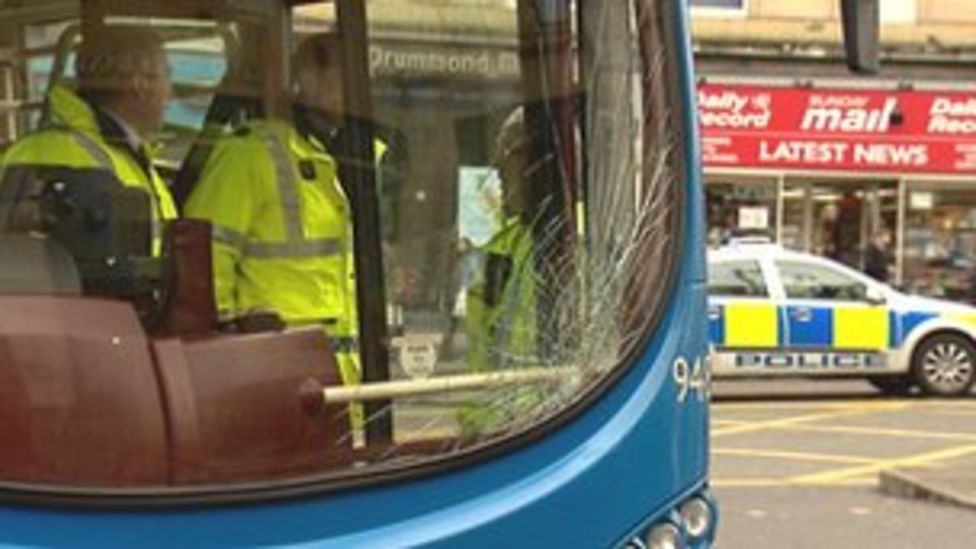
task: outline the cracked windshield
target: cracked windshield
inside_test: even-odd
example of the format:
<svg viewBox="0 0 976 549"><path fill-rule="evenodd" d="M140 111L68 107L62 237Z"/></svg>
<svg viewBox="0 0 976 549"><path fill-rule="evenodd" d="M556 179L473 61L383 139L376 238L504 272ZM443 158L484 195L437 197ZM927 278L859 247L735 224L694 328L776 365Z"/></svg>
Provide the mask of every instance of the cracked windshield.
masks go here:
<svg viewBox="0 0 976 549"><path fill-rule="evenodd" d="M0 404L5 455L0 460L0 480L43 486L157 488L286 481L461 455L544 428L613 380L647 340L670 277L678 200L667 104L672 89L659 18L649 3L377 0L360 3L301 2L284 15L275 2L74 2L0 3L18 32L2 45L11 51L0 80L10 91L1 120L0 291L19 312L16 317L0 313L2 383L15 389ZM81 457L67 465L51 456L65 451Z"/></svg>

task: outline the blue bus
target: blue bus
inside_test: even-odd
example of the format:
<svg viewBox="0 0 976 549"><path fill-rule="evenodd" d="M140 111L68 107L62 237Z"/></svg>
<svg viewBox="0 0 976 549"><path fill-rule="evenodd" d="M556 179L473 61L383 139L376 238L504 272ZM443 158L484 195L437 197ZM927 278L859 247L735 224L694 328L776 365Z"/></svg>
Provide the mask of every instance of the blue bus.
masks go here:
<svg viewBox="0 0 976 549"><path fill-rule="evenodd" d="M709 547L716 536L717 508L708 486L708 399L703 208L687 6L682 0L585 1L581 0L128 0L0 1L0 177L0 543L6 546L145 547L245 546L440 547L550 546L660 548ZM334 208L347 214L333 243L344 276L321 279L295 306L346 299L340 317L293 318L282 309L238 306L243 290L234 287L228 308L220 301L215 225L187 216L158 222L149 193L124 182L118 156L144 149L178 207L192 201L221 144L248 138L273 120L316 149L312 156L226 181L241 188L219 205L230 211L268 211L276 205L247 202L247 189L259 178L295 186L300 212L314 211L310 185L329 185ZM330 113L299 103L303 47L326 42L341 107ZM88 136L115 161L97 166L55 147L22 158L25 145L45 132ZM146 123L152 91L142 40L156 36L169 66L162 121ZM271 293L301 274L243 273L248 267L236 264L237 273ZM79 46L128 35L78 71ZM854 65L870 63L870 35L852 37ZM111 95L91 83L111 72ZM350 324L352 337L337 336L340 323Z"/></svg>

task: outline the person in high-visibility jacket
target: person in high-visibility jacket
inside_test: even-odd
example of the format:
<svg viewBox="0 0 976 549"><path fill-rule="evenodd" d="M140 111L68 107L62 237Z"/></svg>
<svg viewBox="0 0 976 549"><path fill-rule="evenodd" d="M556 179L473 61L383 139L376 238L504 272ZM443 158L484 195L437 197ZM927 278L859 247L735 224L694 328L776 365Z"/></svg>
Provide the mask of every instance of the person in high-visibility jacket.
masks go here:
<svg viewBox="0 0 976 549"><path fill-rule="evenodd" d="M530 145L525 129L523 109L518 107L504 122L495 143L494 163L499 174L502 194L499 228L491 238L480 250L484 257L484 269L479 279L470 287L467 295L465 317L469 342L469 363L474 370L496 369L534 362L537 318L535 305L537 280L535 274L531 211L528 195L529 182L527 156Z"/></svg>
<svg viewBox="0 0 976 549"><path fill-rule="evenodd" d="M153 225L153 254L161 253L162 222L177 218L178 212L168 188L153 166L152 147L148 141L161 125L170 88L169 71L163 41L148 28L108 26L84 36L76 55L77 90L57 83L47 97L46 116L38 129L13 144L4 155L2 166L4 175L2 185L9 185L8 176L19 167L100 168L112 173L122 184L144 190L149 195Z"/></svg>
<svg viewBox="0 0 976 549"><path fill-rule="evenodd" d="M502 226L481 250L485 257L485 266L481 279L470 288L467 296L465 317L470 348L469 363L473 370L480 371L535 363L534 355L536 340L536 280L533 262L533 241L530 228L518 215L506 217Z"/></svg>
<svg viewBox="0 0 976 549"><path fill-rule="evenodd" d="M351 211L338 176L338 165L326 146L334 133L343 101L338 38L333 35L315 35L300 43L293 57L295 105L291 121L274 118L251 122L217 142L185 206L185 216L211 222L216 300L221 317L233 320L261 310L275 313L289 326L321 325L329 337L344 385L359 383L360 375L357 348L357 312ZM361 406L350 406L354 429L363 426Z"/></svg>
<svg viewBox="0 0 976 549"><path fill-rule="evenodd" d="M517 108L503 123L495 144L494 163L500 177L502 194L500 227L481 249L484 259L484 270L480 278L469 288L465 301L465 321L468 344L468 367L474 371L486 371L509 368L538 366L537 292L539 285L535 264L535 246L532 232L533 210L529 205L530 165L528 158L531 141L526 131L523 108ZM541 401L541 394L536 387L505 388L504 398L496 399L505 406L493 406L493 397L484 402L471 402L461 408L458 419L464 435L474 436L512 419L520 412L531 408Z"/></svg>

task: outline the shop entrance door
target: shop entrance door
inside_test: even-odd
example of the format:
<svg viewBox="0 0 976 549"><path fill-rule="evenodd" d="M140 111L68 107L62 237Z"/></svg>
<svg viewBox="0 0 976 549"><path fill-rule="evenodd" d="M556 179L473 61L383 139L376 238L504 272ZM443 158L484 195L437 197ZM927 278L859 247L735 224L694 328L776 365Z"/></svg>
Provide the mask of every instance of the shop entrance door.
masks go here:
<svg viewBox="0 0 976 549"><path fill-rule="evenodd" d="M708 211L709 245L714 247L723 244L736 237L763 236L772 240L775 236L775 229L778 225L777 214L777 190L776 181L772 179L718 179L719 176L712 176L706 187Z"/></svg>
<svg viewBox="0 0 976 549"><path fill-rule="evenodd" d="M898 198L897 181L793 181L787 180L784 185L783 200L783 223L779 241L788 248L830 257L857 269L864 268L865 251L874 233L880 229L886 229L890 235L887 252L893 260L898 211Z"/></svg>

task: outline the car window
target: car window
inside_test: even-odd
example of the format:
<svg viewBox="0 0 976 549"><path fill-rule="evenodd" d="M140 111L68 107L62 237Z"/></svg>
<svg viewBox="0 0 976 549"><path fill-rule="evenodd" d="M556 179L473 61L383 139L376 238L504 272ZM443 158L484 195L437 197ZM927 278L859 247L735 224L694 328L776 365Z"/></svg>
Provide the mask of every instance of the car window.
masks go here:
<svg viewBox="0 0 976 549"><path fill-rule="evenodd" d="M865 300L867 292L867 285L837 270L824 266L811 263L786 261L777 262L786 297L794 299L856 300Z"/></svg>
<svg viewBox="0 0 976 549"><path fill-rule="evenodd" d="M709 266L708 285L709 295L716 296L745 297L768 297L767 288L758 261L731 261L730 262L714 263Z"/></svg>

